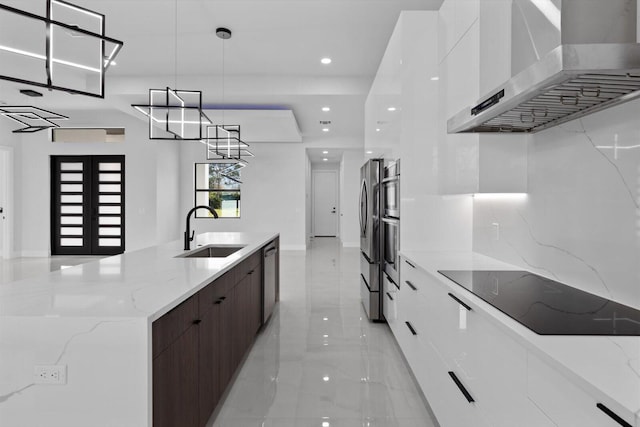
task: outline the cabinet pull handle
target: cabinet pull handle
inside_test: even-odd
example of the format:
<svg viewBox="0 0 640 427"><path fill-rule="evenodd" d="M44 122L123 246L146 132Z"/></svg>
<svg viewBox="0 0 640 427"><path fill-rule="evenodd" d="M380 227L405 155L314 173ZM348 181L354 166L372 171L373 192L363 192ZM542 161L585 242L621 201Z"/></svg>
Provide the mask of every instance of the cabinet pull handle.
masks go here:
<svg viewBox="0 0 640 427"><path fill-rule="evenodd" d="M252 270L248 272L248 275L252 275L253 274L255 270Z"/></svg>
<svg viewBox="0 0 640 427"><path fill-rule="evenodd" d="M197 325L199 325L202 321L201 319L197 319L193 321L192 324Z"/></svg>
<svg viewBox="0 0 640 427"><path fill-rule="evenodd" d="M448 293L449 296L469 311L472 311L472 308L458 298L454 295L452 293Z"/></svg>
<svg viewBox="0 0 640 427"><path fill-rule="evenodd" d="M448 373L456 385L465 397L469 403L475 402L475 401L471 395L457 377L454 372L450 371Z"/></svg>
<svg viewBox="0 0 640 427"><path fill-rule="evenodd" d="M221 302L222 301L226 299L226 296L223 296L219 298Z"/></svg>
<svg viewBox="0 0 640 427"><path fill-rule="evenodd" d="M386 294L391 301L395 300L394 299L390 294L388 291Z"/></svg>
<svg viewBox="0 0 640 427"><path fill-rule="evenodd" d="M623 419L603 404L601 403L597 403L597 408L598 408L619 424L624 427L632 427L632 425L628 423Z"/></svg>
<svg viewBox="0 0 640 427"><path fill-rule="evenodd" d="M413 327L410 322L406 321L405 323L406 325L414 336L418 334L417 333L415 329Z"/></svg>
<svg viewBox="0 0 640 427"><path fill-rule="evenodd" d="M218 299L220 300L218 300L213 303L217 305L222 303L222 300Z"/></svg>
<svg viewBox="0 0 640 427"><path fill-rule="evenodd" d="M414 264L413 264L407 260L404 261L411 267L415 269L416 268Z"/></svg>
<svg viewBox="0 0 640 427"><path fill-rule="evenodd" d="M413 283L409 281L405 281L405 282L412 290L417 291L417 287L416 287L412 284Z"/></svg>

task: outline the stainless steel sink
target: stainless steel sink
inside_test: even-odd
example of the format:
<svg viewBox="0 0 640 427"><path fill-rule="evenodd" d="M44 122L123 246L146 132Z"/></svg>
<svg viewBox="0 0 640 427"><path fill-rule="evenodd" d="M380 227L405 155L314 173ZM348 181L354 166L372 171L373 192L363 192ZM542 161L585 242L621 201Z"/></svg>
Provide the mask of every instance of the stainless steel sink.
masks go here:
<svg viewBox="0 0 640 427"><path fill-rule="evenodd" d="M247 245L236 245L232 246L228 245L221 246L211 245L212 246L207 246L189 253L185 254L178 255L178 257L195 258L221 258L226 257L240 250Z"/></svg>

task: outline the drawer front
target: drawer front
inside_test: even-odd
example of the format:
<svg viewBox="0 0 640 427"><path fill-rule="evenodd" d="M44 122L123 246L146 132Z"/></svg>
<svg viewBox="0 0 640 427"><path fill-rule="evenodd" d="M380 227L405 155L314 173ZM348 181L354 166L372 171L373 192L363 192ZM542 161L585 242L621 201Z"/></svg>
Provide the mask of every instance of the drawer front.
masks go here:
<svg viewBox="0 0 640 427"><path fill-rule="evenodd" d="M226 296L233 284L234 276L232 272L228 272L221 276L204 288L198 293L199 299L199 311L201 315L205 313L209 310L222 298L226 298Z"/></svg>
<svg viewBox="0 0 640 427"><path fill-rule="evenodd" d="M634 425L633 415L621 413L621 410L609 402L600 402L567 379L560 373L529 352L528 357L528 371L527 391L530 399L559 427L618 427L622 426L629 427ZM611 411L613 415L606 415L605 410ZM604 411L597 406L604 404ZM616 422L615 417L621 418Z"/></svg>
<svg viewBox="0 0 640 427"><path fill-rule="evenodd" d="M376 292L380 290L380 272L378 263L371 263L367 260L362 252L360 254L360 271L368 285L371 290Z"/></svg>
<svg viewBox="0 0 640 427"><path fill-rule="evenodd" d="M383 312L385 320L390 324L396 321L397 317L397 308L396 303L398 296L398 289L394 283L390 281L388 276L383 272Z"/></svg>
<svg viewBox="0 0 640 427"><path fill-rule="evenodd" d="M360 277L360 286L361 302L363 306L367 316L370 319L378 319L380 314L379 301L379 292L374 292L369 290L367 284L362 275Z"/></svg>
<svg viewBox="0 0 640 427"><path fill-rule="evenodd" d="M188 328L192 326L194 321L198 319L199 312L198 293L185 301L152 323L152 354L154 359L158 355L182 335Z"/></svg>

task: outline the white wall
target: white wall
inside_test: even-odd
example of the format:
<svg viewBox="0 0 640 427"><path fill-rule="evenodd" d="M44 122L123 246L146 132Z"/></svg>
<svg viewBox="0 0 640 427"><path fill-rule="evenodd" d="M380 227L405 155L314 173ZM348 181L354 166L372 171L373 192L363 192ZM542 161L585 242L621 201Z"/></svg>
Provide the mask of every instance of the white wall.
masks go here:
<svg viewBox="0 0 640 427"><path fill-rule="evenodd" d="M179 160L180 152L180 143L172 141L158 141L156 146L157 152L157 175L156 173L157 186L156 215L158 227L156 235L156 243L159 244L168 242L177 239L183 231L180 227L179 202L180 181L178 178L180 175L180 164Z"/></svg>
<svg viewBox="0 0 640 427"><path fill-rule="evenodd" d="M250 145L255 157L249 159L250 164L241 170L241 218L197 219L191 222L196 233L208 231L266 231L279 232L281 245L284 250L290 249L301 250L306 249L305 236L306 190L305 186L306 164L306 154L302 144L292 143L255 143ZM185 142L180 147L180 206L179 215L180 221L184 221L184 216L194 205L194 163L206 163L205 145L197 142Z"/></svg>
<svg viewBox="0 0 640 427"><path fill-rule="evenodd" d="M340 239L344 247L359 247L360 243L359 222L358 216L359 212L360 168L365 162L362 148L358 149L345 150L340 165Z"/></svg>
<svg viewBox="0 0 640 427"><path fill-rule="evenodd" d="M15 194L15 184L17 177L18 171L15 166L20 158L20 153L16 149L20 142L18 134L11 133L16 127L7 119L0 118L0 146L4 147L8 159L11 155L12 160L12 164L6 166L11 169L11 173L10 177L11 183L7 183L5 190L5 200L4 213L6 225L6 231L8 235L8 243L7 248L2 247L2 253L5 258L12 258L15 254L15 236L18 234L16 228L20 221L20 214L18 205L19 201L19 195ZM1 247L4 241L0 241ZM5 240L1 237L0 240Z"/></svg>
<svg viewBox="0 0 640 427"><path fill-rule="evenodd" d="M125 197L126 231L126 250L129 251L153 245L160 240L164 241L176 239L172 215L157 217L157 206L167 206L171 191L161 197L163 201L158 204L158 143L148 140L148 132L145 122L119 112L84 112L74 111L67 114L73 118L73 126L110 126L126 128L125 143L51 143L46 131L22 136L17 149L21 154L20 159L16 161L18 171L15 186L16 194L21 194L19 205L21 220L16 226L18 233L16 241L16 248L24 256L47 256L50 252L50 217L49 213L50 199L50 155L80 155L121 154L125 155L126 169L126 193ZM163 155L162 170L166 181L175 180L177 168L168 166L171 164L170 156ZM157 230L163 230L159 235Z"/></svg>

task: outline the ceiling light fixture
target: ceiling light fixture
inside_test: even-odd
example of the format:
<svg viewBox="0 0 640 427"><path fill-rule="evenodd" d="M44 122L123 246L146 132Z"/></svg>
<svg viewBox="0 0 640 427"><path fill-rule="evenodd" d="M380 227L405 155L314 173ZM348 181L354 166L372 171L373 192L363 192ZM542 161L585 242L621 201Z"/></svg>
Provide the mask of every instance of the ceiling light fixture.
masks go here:
<svg viewBox="0 0 640 427"><path fill-rule="evenodd" d="M100 98L104 98L105 86L104 76L107 70L120 51L124 42L105 36L105 15L59 0L47 0L47 13L45 17L8 6L0 4L0 21L14 22L16 27L29 28L36 28L38 24L43 24L44 32L35 35L42 38L41 43L35 41L32 46L44 46L43 50L30 51L21 49L13 45L14 40L4 38L13 35L0 36L0 50L9 54L4 57L10 59L18 55L23 57L21 64L36 64L42 68L41 78L37 80L28 80L21 74L24 70L21 66L12 71L0 65L0 79L77 94ZM75 20L87 23L91 21L98 33L75 25ZM95 80L94 90L88 90L87 83ZM10 60L2 60L0 64L16 63ZM61 21L55 20L59 15L63 17Z"/></svg>
<svg viewBox="0 0 640 427"><path fill-rule="evenodd" d="M380 132L382 130L380 128L376 128L376 132Z"/></svg>
<svg viewBox="0 0 640 427"><path fill-rule="evenodd" d="M332 63L332 59L327 57L323 58L322 57L321 62L322 64L327 65Z"/></svg>
<svg viewBox="0 0 640 427"><path fill-rule="evenodd" d="M68 120L68 117L56 113L32 106L0 106L0 115L8 118L20 124L22 127L13 131L13 133L32 133L51 128L60 126L52 121L64 120Z"/></svg>
<svg viewBox="0 0 640 427"><path fill-rule="evenodd" d="M323 158L322 160L326 162L328 161L328 158Z"/></svg>
<svg viewBox="0 0 640 427"><path fill-rule="evenodd" d="M328 154L329 152L325 150L325 151L322 152L322 154Z"/></svg>
<svg viewBox="0 0 640 427"><path fill-rule="evenodd" d="M202 110L202 91L171 89L169 86L164 89L149 89L149 100L148 105L132 104L132 107L148 117L149 133L149 140L191 140L198 141L203 139L203 125L212 125L211 121ZM175 18L174 59L174 87L178 86L178 0L175 0L175 9L173 14Z"/></svg>
<svg viewBox="0 0 640 427"><path fill-rule="evenodd" d="M389 106L387 110L391 112L396 111L396 107L391 106L390 108Z"/></svg>
<svg viewBox="0 0 640 427"><path fill-rule="evenodd" d="M325 112L329 112L331 110L330 107L322 107L322 111Z"/></svg>
<svg viewBox="0 0 640 427"><path fill-rule="evenodd" d="M328 128L323 128L322 131L325 132L329 132L330 129Z"/></svg>
<svg viewBox="0 0 640 427"><path fill-rule="evenodd" d="M437 76L433 76L435 77L431 77L430 80L433 81L438 81L439 79L439 77Z"/></svg>

